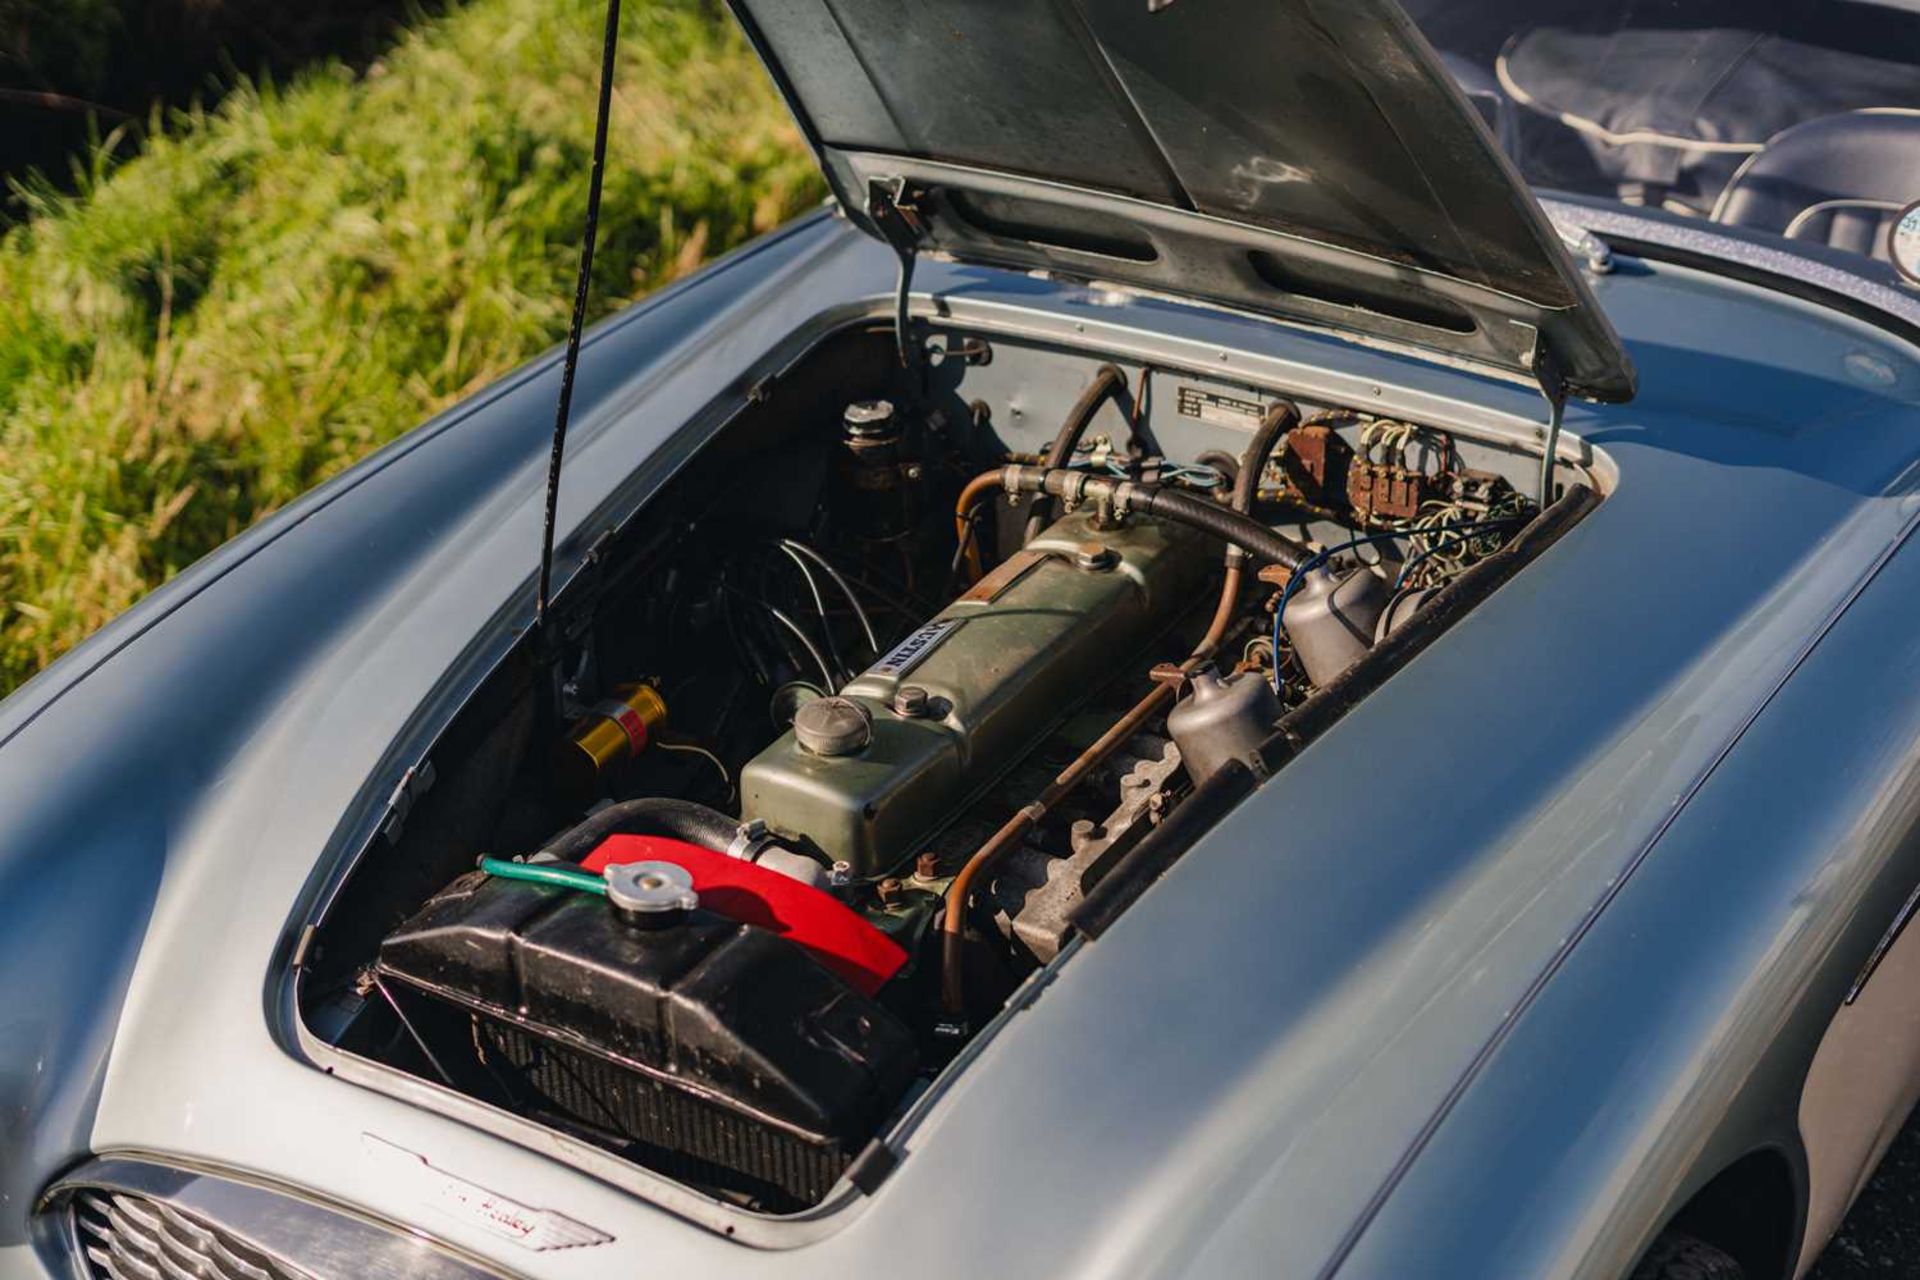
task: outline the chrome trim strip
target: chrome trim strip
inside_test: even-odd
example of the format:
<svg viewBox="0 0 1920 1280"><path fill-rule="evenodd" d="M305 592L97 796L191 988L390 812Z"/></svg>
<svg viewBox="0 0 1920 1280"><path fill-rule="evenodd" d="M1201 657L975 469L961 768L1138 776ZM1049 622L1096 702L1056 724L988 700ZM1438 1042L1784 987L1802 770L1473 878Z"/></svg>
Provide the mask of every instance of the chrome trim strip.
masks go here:
<svg viewBox="0 0 1920 1280"><path fill-rule="evenodd" d="M1843 1005L1853 1005L1886 956L1900 937L1920 906L1920 885L1916 887L1905 901L1887 930L1878 941L1855 978L1843 1000Z"/></svg>

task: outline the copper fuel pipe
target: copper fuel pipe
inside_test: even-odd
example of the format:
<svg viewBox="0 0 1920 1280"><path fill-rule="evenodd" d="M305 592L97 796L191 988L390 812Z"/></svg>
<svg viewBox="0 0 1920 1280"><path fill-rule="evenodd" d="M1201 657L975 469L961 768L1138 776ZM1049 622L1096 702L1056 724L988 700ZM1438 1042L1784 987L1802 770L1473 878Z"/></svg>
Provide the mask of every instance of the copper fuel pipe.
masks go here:
<svg viewBox="0 0 1920 1280"><path fill-rule="evenodd" d="M965 1016L963 962L966 913L975 883L994 862L1043 820L1066 795L1174 700L1182 680L1162 680L1114 724L1061 771L1034 800L1016 812L969 859L949 886L942 921L942 1001L948 1017L958 1020ZM1275 445L1299 420L1298 408L1283 400L1271 408L1258 427L1237 473L1229 507L1243 514L1250 511L1259 478ZM1230 627L1244 576L1246 552L1230 545L1219 600L1204 636L1177 669L1179 676L1189 675L1214 655ZM970 507L1004 482L1004 471L994 470L974 478L963 490L956 505L956 524L962 538L966 536Z"/></svg>

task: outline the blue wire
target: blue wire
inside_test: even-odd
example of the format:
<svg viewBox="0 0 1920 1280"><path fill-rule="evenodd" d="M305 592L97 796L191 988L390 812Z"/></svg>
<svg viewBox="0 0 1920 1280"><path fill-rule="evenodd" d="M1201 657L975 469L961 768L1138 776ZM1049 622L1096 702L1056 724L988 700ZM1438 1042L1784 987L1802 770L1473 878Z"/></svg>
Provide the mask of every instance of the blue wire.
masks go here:
<svg viewBox="0 0 1920 1280"><path fill-rule="evenodd" d="M1162 479L1189 479L1200 488L1216 489L1225 483L1225 477L1215 468L1197 464L1165 464L1161 470ZM1119 478L1128 478L1131 474L1127 467L1109 458L1104 464L1106 474ZM1095 464L1088 458L1068 462L1064 469L1087 471L1094 469Z"/></svg>
<svg viewBox="0 0 1920 1280"><path fill-rule="evenodd" d="M1290 575L1275 611L1272 637L1273 655L1272 683L1276 693L1281 692L1280 665L1279 654L1285 609L1296 590L1309 574L1323 566L1332 556L1362 545L1390 540L1407 536L1406 530L1362 536L1320 551L1305 562L1300 569Z"/></svg>
<svg viewBox="0 0 1920 1280"><path fill-rule="evenodd" d="M1434 526L1422 529L1400 530L1358 537L1316 553L1290 576L1275 611L1272 636L1273 656L1272 684L1277 694L1281 690L1279 654L1285 608L1299 585L1309 574L1322 566L1333 556L1362 545L1431 534L1450 534L1467 533L1514 522L1519 517L1505 517L1495 520L1448 526ZM1431 550L1416 557L1405 566L1395 584L1396 591L1410 565L1432 554Z"/></svg>
<svg viewBox="0 0 1920 1280"><path fill-rule="evenodd" d="M1422 530L1421 533L1431 532L1455 536L1470 535L1488 529L1513 524L1521 521L1524 517L1512 516L1458 526L1437 526L1430 530ZM1393 585L1393 591L1398 592L1404 584L1409 573L1418 565L1442 549L1438 544L1410 558L1405 562Z"/></svg>

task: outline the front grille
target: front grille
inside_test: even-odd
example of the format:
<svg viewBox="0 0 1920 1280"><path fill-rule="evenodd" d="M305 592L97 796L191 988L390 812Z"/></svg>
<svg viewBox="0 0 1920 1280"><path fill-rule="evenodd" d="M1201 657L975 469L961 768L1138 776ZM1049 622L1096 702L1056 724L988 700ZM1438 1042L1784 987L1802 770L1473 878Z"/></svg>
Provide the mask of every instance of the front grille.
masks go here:
<svg viewBox="0 0 1920 1280"><path fill-rule="evenodd" d="M91 1280L313 1280L310 1276L256 1250L227 1233L157 1200L135 1194L87 1188L74 1195L70 1205L78 1241L91 1269Z"/></svg>

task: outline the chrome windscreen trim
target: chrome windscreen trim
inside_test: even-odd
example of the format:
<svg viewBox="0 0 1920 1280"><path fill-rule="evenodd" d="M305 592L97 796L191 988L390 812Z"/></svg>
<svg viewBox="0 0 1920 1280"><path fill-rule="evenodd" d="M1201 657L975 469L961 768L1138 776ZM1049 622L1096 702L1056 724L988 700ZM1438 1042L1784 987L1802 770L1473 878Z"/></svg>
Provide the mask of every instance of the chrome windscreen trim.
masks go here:
<svg viewBox="0 0 1920 1280"><path fill-rule="evenodd" d="M1892 265L1859 255L1784 240L1737 228L1648 210L1545 195L1540 201L1554 223L1578 227L1598 236L1622 252L1689 265L1698 265L1816 300L1920 342L1920 289L1902 284Z"/></svg>

